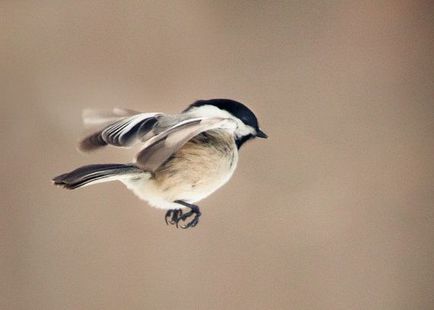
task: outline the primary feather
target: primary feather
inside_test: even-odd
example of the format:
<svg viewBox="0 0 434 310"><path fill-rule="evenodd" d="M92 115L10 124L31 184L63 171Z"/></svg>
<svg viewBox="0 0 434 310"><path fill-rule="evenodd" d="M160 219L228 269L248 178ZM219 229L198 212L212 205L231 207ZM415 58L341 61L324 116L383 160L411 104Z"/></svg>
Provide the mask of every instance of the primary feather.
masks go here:
<svg viewBox="0 0 434 310"><path fill-rule="evenodd" d="M140 141L147 133L151 131L161 114L159 113L141 113L127 117L121 118L100 130L90 135L81 141L78 148L83 151L91 151L107 145L111 145L119 147L128 147Z"/></svg>

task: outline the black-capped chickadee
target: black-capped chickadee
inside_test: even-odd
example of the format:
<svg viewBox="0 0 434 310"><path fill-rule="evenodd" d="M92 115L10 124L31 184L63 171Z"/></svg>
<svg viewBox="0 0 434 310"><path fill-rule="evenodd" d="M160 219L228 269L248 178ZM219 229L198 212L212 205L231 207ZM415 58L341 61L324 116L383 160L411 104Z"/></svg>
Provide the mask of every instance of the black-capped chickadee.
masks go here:
<svg viewBox="0 0 434 310"><path fill-rule="evenodd" d="M227 182L233 174L238 160L238 149L247 141L256 137L267 138L266 134L260 130L255 114L242 103L227 99L197 100L181 113L172 115L160 113L142 113L130 110L116 109L109 115L86 110L83 115L86 124L101 124L103 129L99 130L82 140L78 147L83 151L90 151L109 145L120 147L129 147L139 143L143 145L132 164L100 164L88 165L58 176L53 179L54 184L69 189L73 189L97 183L117 180L122 182L140 198L146 201L152 206L167 210L165 217L166 222L184 228L195 227L198 223L201 214L198 207L194 203L208 196ZM188 212L182 213L184 207L189 208Z"/></svg>

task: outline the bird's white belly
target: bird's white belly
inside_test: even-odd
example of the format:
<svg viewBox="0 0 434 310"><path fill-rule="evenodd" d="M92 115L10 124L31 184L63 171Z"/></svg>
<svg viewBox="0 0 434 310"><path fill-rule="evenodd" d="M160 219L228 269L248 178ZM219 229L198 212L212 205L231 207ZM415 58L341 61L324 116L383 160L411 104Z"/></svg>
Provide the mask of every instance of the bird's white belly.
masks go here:
<svg viewBox="0 0 434 310"><path fill-rule="evenodd" d="M220 175L206 175L200 180L201 182L195 186L188 182L184 183L173 184L173 187L165 188L155 182L152 178L146 177L131 179L125 179L121 180L134 194L154 207L164 209L178 209L183 206L173 202L177 200L182 200L188 203L194 203L205 198L229 181L235 170L235 165L225 171L221 171Z"/></svg>
<svg viewBox="0 0 434 310"><path fill-rule="evenodd" d="M163 209L176 209L182 207L173 201L182 200L188 203L194 203L205 198L222 186L231 178L235 170L238 159L238 152L234 143L228 143L227 153L223 153L210 148L206 148L200 147L196 144L192 144L180 150L179 156L175 158L155 172L155 176L146 173L146 177L127 179L121 181L140 198L148 202L151 206Z"/></svg>

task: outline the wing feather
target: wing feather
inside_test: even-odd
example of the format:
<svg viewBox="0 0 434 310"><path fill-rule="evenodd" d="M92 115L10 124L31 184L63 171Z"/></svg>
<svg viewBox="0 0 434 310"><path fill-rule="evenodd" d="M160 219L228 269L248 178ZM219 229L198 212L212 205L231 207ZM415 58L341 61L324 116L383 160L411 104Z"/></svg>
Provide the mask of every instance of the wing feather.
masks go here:
<svg viewBox="0 0 434 310"><path fill-rule="evenodd" d="M205 131L220 128L227 128L225 124L232 123L231 120L223 118L194 118L182 122L164 131L148 140L145 145L136 157L136 165L146 171L154 171L164 163L174 153L195 136Z"/></svg>
<svg viewBox="0 0 434 310"><path fill-rule="evenodd" d="M94 133L88 136L81 141L78 148L83 151L91 151L107 145L111 145L119 147L127 147L141 141L141 137L145 136L154 126L162 115L161 113L141 113L127 117L124 117L107 126L101 130Z"/></svg>

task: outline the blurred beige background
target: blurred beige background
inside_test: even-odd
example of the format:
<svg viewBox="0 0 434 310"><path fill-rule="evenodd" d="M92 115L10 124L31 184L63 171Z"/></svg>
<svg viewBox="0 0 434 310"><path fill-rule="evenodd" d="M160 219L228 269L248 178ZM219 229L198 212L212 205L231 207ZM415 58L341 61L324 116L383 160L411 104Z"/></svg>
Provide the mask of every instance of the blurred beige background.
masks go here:
<svg viewBox="0 0 434 310"><path fill-rule="evenodd" d="M432 309L434 302L434 227L433 154L434 148L433 3L420 1L282 1L0 1L1 173L0 244L0 309ZM72 192L52 187L50 177L84 164L102 162L126 162L132 155L115 150L89 155L76 153L75 144L83 133L80 116L83 107L108 108L119 106L146 111L178 112L195 99L216 97L234 98L246 103L256 112L270 140L251 142L242 149L239 168L230 183L202 203L203 218L196 230L184 231L165 226L163 211L150 208L118 183L108 183Z"/></svg>

